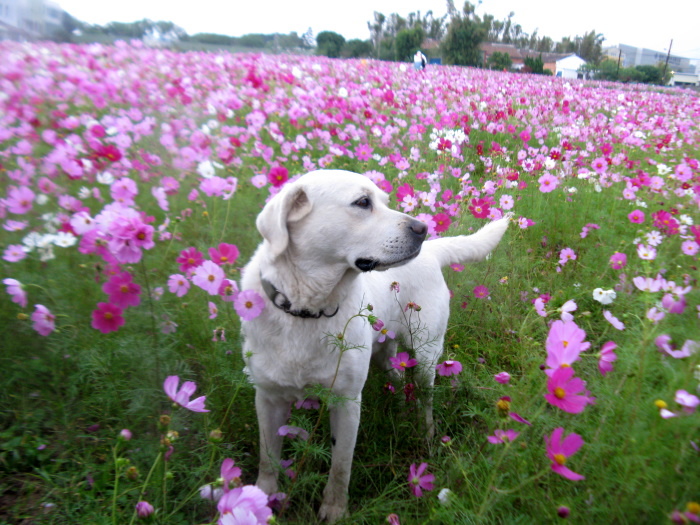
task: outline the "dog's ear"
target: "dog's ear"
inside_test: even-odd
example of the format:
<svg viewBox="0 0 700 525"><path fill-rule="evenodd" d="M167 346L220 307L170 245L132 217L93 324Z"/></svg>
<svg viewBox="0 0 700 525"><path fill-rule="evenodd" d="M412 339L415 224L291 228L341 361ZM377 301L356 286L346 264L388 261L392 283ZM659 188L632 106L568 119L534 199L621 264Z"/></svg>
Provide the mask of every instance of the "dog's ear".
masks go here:
<svg viewBox="0 0 700 525"><path fill-rule="evenodd" d="M272 254L276 257L286 250L289 240L288 224L301 220L311 211L312 205L303 187L296 185L290 185L275 196L266 204L256 221L256 226L263 237L270 245Z"/></svg>

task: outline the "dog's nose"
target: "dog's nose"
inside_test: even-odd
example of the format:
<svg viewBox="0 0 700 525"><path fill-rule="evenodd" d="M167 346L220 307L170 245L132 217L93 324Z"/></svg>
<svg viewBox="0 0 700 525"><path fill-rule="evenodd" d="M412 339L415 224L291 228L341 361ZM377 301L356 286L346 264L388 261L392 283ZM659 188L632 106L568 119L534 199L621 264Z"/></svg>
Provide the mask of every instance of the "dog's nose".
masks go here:
<svg viewBox="0 0 700 525"><path fill-rule="evenodd" d="M424 240L425 236L426 237L428 229L426 224L420 221L412 220L409 226L412 233Z"/></svg>

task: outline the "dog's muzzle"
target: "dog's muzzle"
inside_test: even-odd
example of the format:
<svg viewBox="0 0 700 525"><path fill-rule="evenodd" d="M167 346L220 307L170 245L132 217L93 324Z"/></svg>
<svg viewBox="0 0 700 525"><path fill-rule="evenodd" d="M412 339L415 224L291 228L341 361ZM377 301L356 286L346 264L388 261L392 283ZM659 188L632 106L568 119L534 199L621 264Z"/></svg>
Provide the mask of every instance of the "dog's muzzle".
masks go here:
<svg viewBox="0 0 700 525"><path fill-rule="evenodd" d="M371 271L379 267L382 269L401 265L415 258L420 252L421 246L427 234L428 229L426 224L415 219L411 219L408 224L409 233L407 235L408 241L413 245L413 250L407 255L403 255L396 260L384 261L368 258L359 258L355 260L355 265L360 271L365 272Z"/></svg>

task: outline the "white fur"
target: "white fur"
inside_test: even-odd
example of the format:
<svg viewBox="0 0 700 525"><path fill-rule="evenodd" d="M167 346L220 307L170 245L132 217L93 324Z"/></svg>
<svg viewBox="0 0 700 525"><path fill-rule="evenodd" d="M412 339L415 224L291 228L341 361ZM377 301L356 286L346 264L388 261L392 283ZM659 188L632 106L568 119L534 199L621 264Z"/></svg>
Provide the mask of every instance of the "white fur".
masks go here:
<svg viewBox="0 0 700 525"><path fill-rule="evenodd" d="M375 343L379 335L364 318L353 318L345 332L345 343L354 348L341 354L329 341L329 334L340 334L348 320L367 304L373 305L373 313L404 341L413 332L419 365L417 379L422 387L433 386L435 367L441 354L449 313L449 293L440 268L451 263L475 261L484 258L500 241L510 217L489 224L473 235L425 241L417 220L387 208L387 195L366 177L346 171L320 169L288 184L265 206L256 223L264 239L244 270L240 289L253 289L265 298L266 307L260 316L243 324L245 362L256 388L256 407L260 430L260 467L257 485L269 494L276 492L282 439L277 432L288 417L290 403L306 397L305 388L320 384L347 401L330 407L331 430L334 441L331 467L319 516L334 522L346 512L348 484L360 416L361 397L372 354L382 369L394 373L388 359L396 354L396 342ZM334 317L299 318L274 307L262 288L261 275L288 297L293 310L337 312ZM433 436L432 404L430 398L424 401L427 434ZM420 305L421 313L410 315L412 327L407 326L403 308L410 301ZM377 261L377 270L362 273L356 265L358 258ZM399 301L389 287L394 280L400 284ZM363 196L371 200L371 208L363 207Z"/></svg>

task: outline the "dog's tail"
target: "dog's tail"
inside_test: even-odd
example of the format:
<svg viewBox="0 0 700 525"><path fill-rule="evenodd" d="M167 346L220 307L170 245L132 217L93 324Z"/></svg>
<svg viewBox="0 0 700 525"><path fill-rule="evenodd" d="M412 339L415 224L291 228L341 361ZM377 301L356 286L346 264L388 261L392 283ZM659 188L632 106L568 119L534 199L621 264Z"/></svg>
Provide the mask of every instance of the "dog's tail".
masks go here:
<svg viewBox="0 0 700 525"><path fill-rule="evenodd" d="M442 267L452 264L474 262L482 260L497 246L506 230L513 214L508 212L503 218L489 223L473 234L451 237L447 237L426 241L421 250L434 256Z"/></svg>

